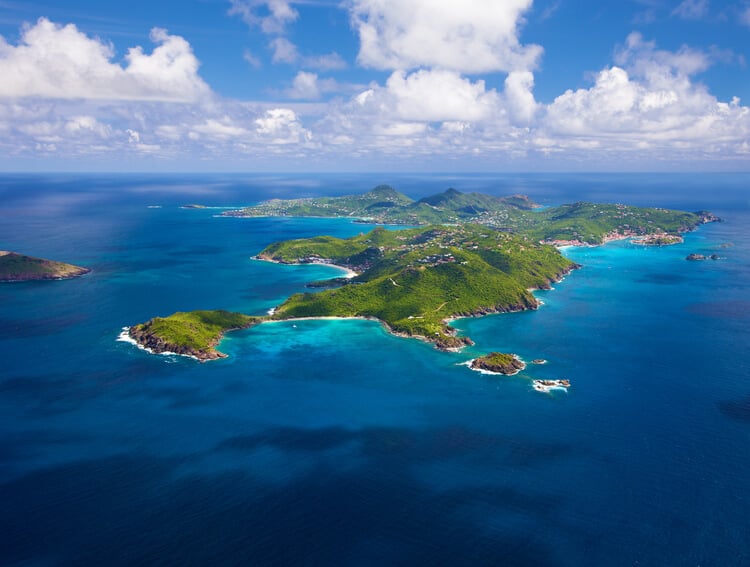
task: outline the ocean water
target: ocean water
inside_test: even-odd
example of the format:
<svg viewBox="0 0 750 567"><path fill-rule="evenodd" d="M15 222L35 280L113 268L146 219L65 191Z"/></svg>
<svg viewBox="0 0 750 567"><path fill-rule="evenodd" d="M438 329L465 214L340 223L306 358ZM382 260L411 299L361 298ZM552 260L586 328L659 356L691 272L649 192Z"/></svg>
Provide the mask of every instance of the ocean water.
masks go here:
<svg viewBox="0 0 750 567"><path fill-rule="evenodd" d="M93 267L92 274L70 281L0 285L0 565L234 564L239 565L750 565L750 232L750 175L559 175L391 176L371 175L90 175L4 175L0 177L0 248ZM545 303L538 311L462 320L454 324L477 342L462 354L442 353L421 342L391 336L370 321L309 321L269 324L229 335L221 345L228 359L202 364L182 357L150 355L117 339L122 327L179 310L222 308L261 314L312 280L339 275L334 267L278 266L250 259L271 241L321 234L350 236L369 228L340 219L217 219L218 209L181 209L179 205L239 206L267 198L360 192L386 182L415 197L449 188L504 194L522 192L547 205L586 200L712 211L726 219L687 235L684 245L648 249L622 241L595 248L569 248L564 253L585 266L539 296ZM460 363L493 349L550 361L510 378L471 373ZM538 393L531 389L532 378L569 378L570 392ZM689 252L719 253L720 261L685 262Z"/></svg>

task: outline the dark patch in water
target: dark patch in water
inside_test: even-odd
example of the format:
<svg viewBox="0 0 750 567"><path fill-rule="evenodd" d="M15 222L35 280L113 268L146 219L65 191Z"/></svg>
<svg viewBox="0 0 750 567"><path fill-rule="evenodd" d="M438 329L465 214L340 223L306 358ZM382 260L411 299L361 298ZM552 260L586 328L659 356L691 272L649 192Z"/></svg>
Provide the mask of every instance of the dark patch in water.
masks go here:
<svg viewBox="0 0 750 567"><path fill-rule="evenodd" d="M732 400L720 402L718 407L722 414L736 421L746 423L750 423L750 395L744 399L740 400Z"/></svg>
<svg viewBox="0 0 750 567"><path fill-rule="evenodd" d="M79 314L74 315L44 318L19 320L11 319L0 319L0 340L39 337L56 334L81 323L87 320L86 316Z"/></svg>
<svg viewBox="0 0 750 567"><path fill-rule="evenodd" d="M353 443L358 444L363 456L372 459L385 459L402 464L413 461L427 462L455 458L471 455L485 454L488 459L512 466L532 467L542 465L549 461L571 456L577 451L570 445L527 439L519 439L487 434L458 427L427 431L415 431L410 429L373 427L355 431L337 427L310 430L286 427L270 429L253 435L231 437L217 445L216 450L251 451L263 446L269 446L286 451L314 452L331 450Z"/></svg>
<svg viewBox="0 0 750 567"><path fill-rule="evenodd" d="M690 304L687 308L688 312L710 318L725 319L742 319L750 317L750 302L741 300L734 300L732 301L720 301Z"/></svg>
<svg viewBox="0 0 750 567"><path fill-rule="evenodd" d="M146 456L123 456L48 468L0 485L0 497L4 513L0 517L0 564L35 562L70 565L209 564L260 565L554 565L559 563L544 534L536 534L521 527L487 530L484 515L467 513L479 509L493 515L533 517L554 532L559 501L556 497L504 487L483 486L478 488L433 491L407 474L377 474L378 468L367 474L340 474L321 470L285 485L268 487L241 471L210 477L174 477L176 461Z"/></svg>
<svg viewBox="0 0 750 567"><path fill-rule="evenodd" d="M145 363L131 363L114 371L93 369L73 374L54 373L29 375L15 375L0 381L0 397L17 400L22 408L31 415L48 416L77 410L87 401L111 394L112 390L121 388L129 383L139 382L145 376L162 375L172 370L163 366ZM142 396L142 392L131 394L126 390L121 397Z"/></svg>
<svg viewBox="0 0 750 567"><path fill-rule="evenodd" d="M672 285L681 284L688 280L686 277L678 274L666 273L648 273L641 276L637 281L638 283Z"/></svg>

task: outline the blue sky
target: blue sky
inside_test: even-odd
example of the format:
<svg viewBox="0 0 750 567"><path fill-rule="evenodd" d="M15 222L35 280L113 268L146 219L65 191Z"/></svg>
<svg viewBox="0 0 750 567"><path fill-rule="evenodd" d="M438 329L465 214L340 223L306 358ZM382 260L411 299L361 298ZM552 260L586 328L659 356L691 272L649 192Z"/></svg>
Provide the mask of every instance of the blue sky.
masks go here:
<svg viewBox="0 0 750 567"><path fill-rule="evenodd" d="M750 156L750 0L624 0L617 2L554 0L302 0L132 0L124 4L86 0L26 1L0 0L0 169L8 171L70 170L209 171L616 171L749 170Z"/></svg>

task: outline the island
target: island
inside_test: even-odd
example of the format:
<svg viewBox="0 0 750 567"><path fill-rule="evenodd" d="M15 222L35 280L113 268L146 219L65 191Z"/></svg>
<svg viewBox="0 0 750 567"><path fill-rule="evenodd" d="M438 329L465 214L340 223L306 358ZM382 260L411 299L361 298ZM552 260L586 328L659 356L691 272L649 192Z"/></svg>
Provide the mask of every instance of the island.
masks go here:
<svg viewBox="0 0 750 567"><path fill-rule="evenodd" d="M684 238L678 234L656 233L634 238L630 241L634 244L646 246L666 246L684 243Z"/></svg>
<svg viewBox="0 0 750 567"><path fill-rule="evenodd" d="M460 336L450 322L459 318L537 309L541 305L531 291L548 288L579 266L560 253L564 245L596 246L616 239L642 237L651 245L677 242L681 234L719 219L707 211L690 212L612 204L579 203L543 208L521 194L504 197L462 192L452 189L416 201L385 184L359 195L267 201L241 209L222 212L222 216L245 218L276 216L344 217L360 223L403 225L398 231L380 226L347 239L323 236L271 243L253 257L257 260L289 264L328 264L348 269L349 277L308 284L317 290L293 295L262 317L218 311L195 311L152 320L129 329L129 338L153 352L174 352L209 361L224 356L215 349L225 332L265 322L313 318L360 318L377 320L394 335L422 339L445 351L457 351L473 343L470 337ZM539 383L540 388L566 387L564 383ZM489 364L488 359L479 358L477 364Z"/></svg>
<svg viewBox="0 0 750 567"><path fill-rule="evenodd" d="M0 251L0 283L48 280L60 280L78 277L90 272L90 269L62 262L24 255L9 251Z"/></svg>
<svg viewBox="0 0 750 567"><path fill-rule="evenodd" d="M466 193L450 188L441 193L415 200L386 185L382 185L359 195L281 200L275 199L240 209L224 211L221 216L246 218L283 216L352 218L357 222L417 226L436 224L478 224L501 230L525 235L534 240L556 245L599 245L613 240L657 234L675 236L692 230L702 224L721 220L708 211L690 212L612 204L580 202L553 207L543 208L524 195L494 196L477 193Z"/></svg>
<svg viewBox="0 0 750 567"><path fill-rule="evenodd" d="M471 360L469 364L469 369L476 370L495 374L514 375L525 369L526 365L517 355L497 352L491 352L490 354Z"/></svg>
<svg viewBox="0 0 750 567"><path fill-rule="evenodd" d="M337 288L293 295L274 310L272 318L277 320L330 317L357 317L375 319L382 322L390 332L400 336L415 337L432 343L441 350L456 350L473 343L469 337L460 337L449 323L455 318L537 309L540 303L530 291L534 289L545 289L579 266L565 257L555 247L537 243L526 238L479 225L466 224L433 226L400 230L387 230L381 227L346 240L327 236L279 242L270 245L257 255L258 259L291 264L317 263L338 265L358 274Z"/></svg>
<svg viewBox="0 0 750 567"><path fill-rule="evenodd" d="M222 310L206 311L178 312L166 317L158 317L126 329L128 336L139 345L150 352L160 354L176 354L192 357L203 362L228 356L215 348L228 331L248 328L265 319Z"/></svg>

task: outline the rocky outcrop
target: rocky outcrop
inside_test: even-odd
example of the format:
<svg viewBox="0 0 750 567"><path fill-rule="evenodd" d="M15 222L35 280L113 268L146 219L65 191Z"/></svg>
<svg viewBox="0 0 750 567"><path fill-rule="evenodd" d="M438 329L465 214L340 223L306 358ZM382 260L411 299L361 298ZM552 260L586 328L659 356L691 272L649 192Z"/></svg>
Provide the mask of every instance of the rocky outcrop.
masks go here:
<svg viewBox="0 0 750 567"><path fill-rule="evenodd" d="M507 375L513 375L523 370L526 366L524 362L514 354L501 353L497 352L493 352L485 356L480 357L471 361L470 368L474 370L479 370Z"/></svg>
<svg viewBox="0 0 750 567"><path fill-rule="evenodd" d="M180 355L193 357L202 362L228 357L227 355L218 351L213 348L219 342L221 337L217 340L213 346L208 349L202 349L198 350L188 346L169 342L163 338L153 333L148 323L131 327L128 332L129 336L144 348L155 354L173 353Z"/></svg>
<svg viewBox="0 0 750 567"><path fill-rule="evenodd" d="M686 258L686 260L691 261L695 261L714 260L718 260L721 258L717 254L705 255L697 253L690 253Z"/></svg>

